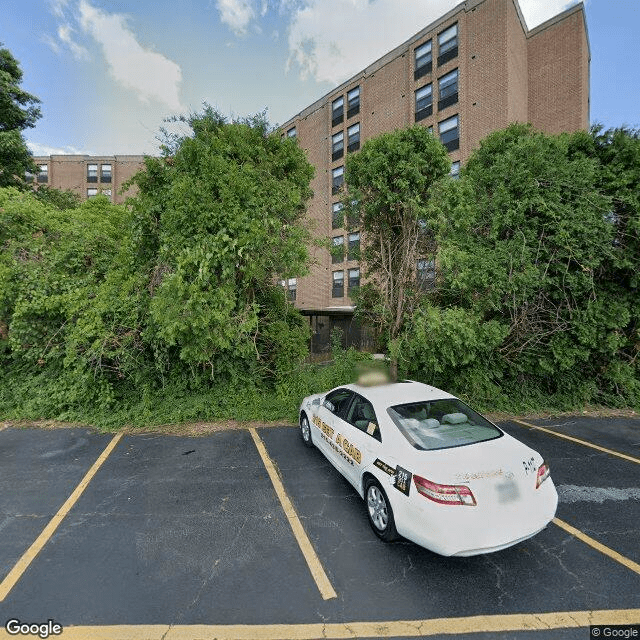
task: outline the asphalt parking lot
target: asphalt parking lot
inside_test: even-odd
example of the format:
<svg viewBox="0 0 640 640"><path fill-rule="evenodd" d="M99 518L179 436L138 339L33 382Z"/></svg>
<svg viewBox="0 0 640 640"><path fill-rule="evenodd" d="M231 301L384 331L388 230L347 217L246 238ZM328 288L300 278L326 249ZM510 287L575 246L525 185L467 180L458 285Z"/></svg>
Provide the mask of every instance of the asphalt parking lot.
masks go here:
<svg viewBox="0 0 640 640"><path fill-rule="evenodd" d="M62 638L95 639L390 637L561 639L589 639L589 624L640 624L640 419L576 417L500 424L508 432L540 452L548 460L560 497L557 519L535 538L498 553L468 558L443 558L406 541L385 545L370 531L362 501L316 449L305 449L294 427L231 431L196 438L150 435L104 436L85 429L46 430L7 428L0 431L0 622L44 623L50 620L62 625ZM0 638L17 637L1 627Z"/></svg>

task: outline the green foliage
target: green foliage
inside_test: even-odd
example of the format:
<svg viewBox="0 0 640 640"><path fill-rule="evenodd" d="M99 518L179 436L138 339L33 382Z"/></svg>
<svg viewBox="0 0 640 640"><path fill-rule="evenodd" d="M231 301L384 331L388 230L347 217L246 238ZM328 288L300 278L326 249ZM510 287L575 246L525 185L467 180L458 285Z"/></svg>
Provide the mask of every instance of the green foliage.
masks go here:
<svg viewBox="0 0 640 640"><path fill-rule="evenodd" d="M193 135L174 140L173 156L146 159L146 171L133 178L140 191L125 208L100 195L80 205L61 192L26 193L13 188L0 189L0 369L8 392L0 393L0 411L6 415L91 420L107 426L120 419L140 425L170 417L174 420L248 416L263 408L271 415L292 414L292 410L274 402L276 386L297 372L308 352L309 324L286 300L278 279L304 274L307 260L307 233L301 224L313 171L296 143L268 133L265 121L259 118L229 124L207 108L204 114L189 117ZM176 406L180 399L192 408Z"/></svg>
<svg viewBox="0 0 640 640"><path fill-rule="evenodd" d="M35 166L22 134L23 129L35 126L35 122L41 115L38 105L39 99L21 89L20 85L23 75L18 62L12 55L8 49L2 47L0 42L0 187L13 186L20 186L24 184L25 173L35 171Z"/></svg>
<svg viewBox="0 0 640 640"><path fill-rule="evenodd" d="M34 192L35 197L39 200L61 210L73 209L79 206L81 202L79 195L69 189L63 190L51 187L47 185L39 185Z"/></svg>
<svg viewBox="0 0 640 640"><path fill-rule="evenodd" d="M267 123L259 117L229 124L208 106L202 114L181 119L193 130L190 137L170 138L164 148L171 156L146 159L147 171L134 178L140 193L132 200L135 253L144 260L144 267L151 271L150 323L146 334L157 352L164 352L170 360L174 350L185 365L208 371L213 379L240 376L246 378L282 359L269 351L269 347L283 344L275 335L276 329L262 330L273 300L270 291L276 279L303 275L307 269L309 236L301 221L310 192L309 183L314 171L295 142L267 132ZM288 331L293 331L293 324L284 322Z"/></svg>
<svg viewBox="0 0 640 640"><path fill-rule="evenodd" d="M515 125L489 136L471 156L459 180L440 183L438 197L433 199L434 215L439 217L438 260L441 282L436 302L441 309L423 308L414 316L401 345L407 368L416 374L460 390L456 377L462 374L467 388L504 390L515 392L517 396L543 394L598 402L638 404L637 333L637 292L632 285L632 269L621 273L636 258L618 238L620 233L631 246L636 239L628 231L638 211L631 186L640 164L636 149L637 138L609 134L604 138L582 132L549 137L523 125ZM621 173L617 186L610 173ZM626 152L612 149L616 144Z"/></svg>
<svg viewBox="0 0 640 640"><path fill-rule="evenodd" d="M358 218L361 229L367 240L360 257L362 274L365 282L357 296L358 313L377 329L390 345L401 332L405 318L410 317L423 294L416 280L417 261L433 255L435 251L433 225L429 205L435 183L449 172L450 164L446 150L425 127L416 126L383 134L366 142L358 154L350 155L346 163L346 180L348 191L344 209L349 218ZM392 362L392 377L396 367Z"/></svg>

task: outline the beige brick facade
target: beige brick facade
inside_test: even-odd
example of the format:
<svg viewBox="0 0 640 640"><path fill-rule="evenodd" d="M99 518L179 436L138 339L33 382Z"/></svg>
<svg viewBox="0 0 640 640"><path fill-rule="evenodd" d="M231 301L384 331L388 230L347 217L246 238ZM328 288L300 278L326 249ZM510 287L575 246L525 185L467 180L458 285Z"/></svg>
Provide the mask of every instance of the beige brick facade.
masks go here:
<svg viewBox="0 0 640 640"><path fill-rule="evenodd" d="M458 116L458 141L450 140L456 129L448 133L451 161L463 163L486 135L513 122L529 122L536 128L548 133L586 129L589 125L589 46L583 5L579 4L532 30L527 29L517 0L467 0L298 114L282 126L283 133L294 129L299 143L317 170L312 186L314 196L308 208L309 223L315 236L327 240L341 236L347 248L349 231L343 228L332 229L332 205L339 200L340 194L332 194L332 171L344 165L344 156L332 160L332 135L343 133L345 155L347 151L347 131L355 122L360 124L360 143L381 133L418 123L433 128L434 135L440 135L439 124ZM339 314L354 308L347 287L350 269L358 268L358 262L348 260L335 264L326 248L314 248L310 275L297 279L296 306L310 314L325 315ZM430 42L432 55L431 70L416 75L416 49ZM416 114L416 90L428 91L431 84L432 105ZM457 97L450 94L453 88L442 87L445 99L440 94L440 80L457 70ZM333 271L344 273L344 296L332 297ZM359 110L348 118L348 93L357 86L360 94ZM332 126L332 103L342 97L344 101L344 120ZM439 44L440 36L447 38L455 24L457 31L457 48L453 50L450 39Z"/></svg>
<svg viewBox="0 0 640 640"><path fill-rule="evenodd" d="M70 190L77 194L84 200L98 193L104 193L115 203L123 203L127 196L131 194L131 190L121 194L123 184L144 167L143 155L98 156L72 155L34 156L34 163L42 169L35 178L37 185L45 185L64 190Z"/></svg>

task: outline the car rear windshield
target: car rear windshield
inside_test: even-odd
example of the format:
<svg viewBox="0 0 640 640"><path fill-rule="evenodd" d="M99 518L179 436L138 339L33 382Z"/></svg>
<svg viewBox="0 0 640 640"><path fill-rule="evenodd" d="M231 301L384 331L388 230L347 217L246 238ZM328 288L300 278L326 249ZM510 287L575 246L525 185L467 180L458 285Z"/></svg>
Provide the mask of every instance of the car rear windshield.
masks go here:
<svg viewBox="0 0 640 640"><path fill-rule="evenodd" d="M502 432L458 399L429 400L394 406L388 409L388 414L404 436L417 450L434 450L467 445L501 437Z"/></svg>

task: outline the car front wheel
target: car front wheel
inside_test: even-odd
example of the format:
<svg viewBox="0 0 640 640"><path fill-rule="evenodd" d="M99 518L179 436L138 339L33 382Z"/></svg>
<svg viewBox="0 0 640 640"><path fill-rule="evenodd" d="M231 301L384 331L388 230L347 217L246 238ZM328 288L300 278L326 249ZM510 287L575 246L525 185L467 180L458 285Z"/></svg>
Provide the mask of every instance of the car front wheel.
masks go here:
<svg viewBox="0 0 640 640"><path fill-rule="evenodd" d="M308 447L312 447L313 443L311 437L311 431L309 422L307 416L303 414L300 420L300 427L302 439L304 444Z"/></svg>
<svg viewBox="0 0 640 640"><path fill-rule="evenodd" d="M377 536L387 543L397 539L398 535L396 529L392 508L384 491L377 481L371 479L367 484L365 496L368 517L371 527Z"/></svg>

